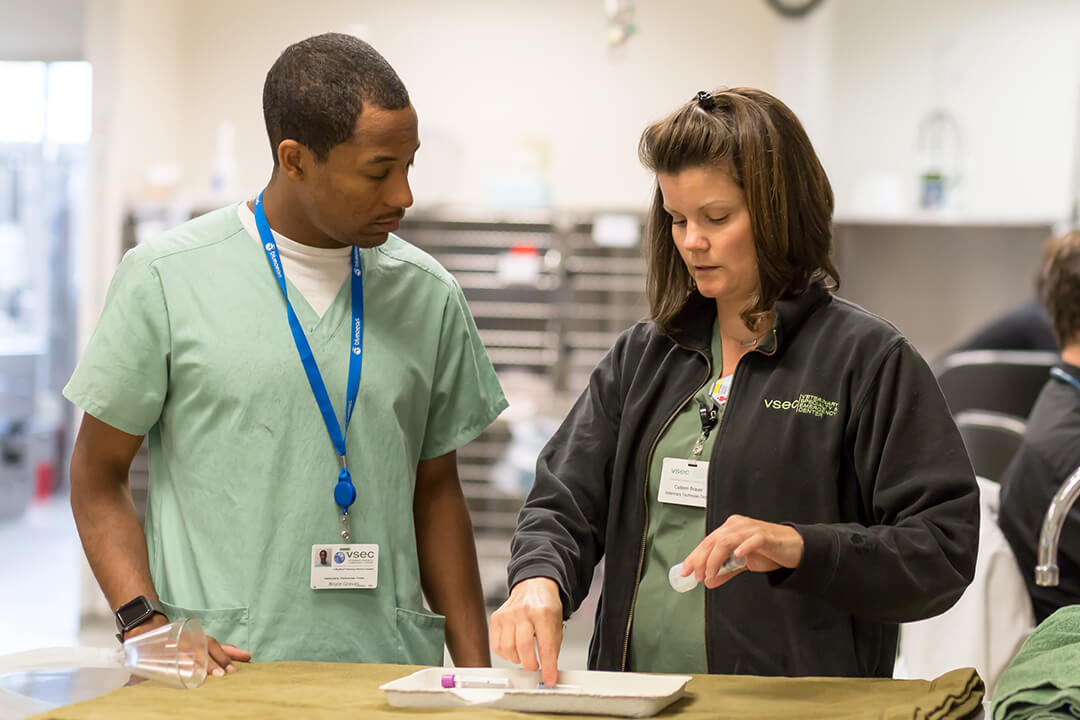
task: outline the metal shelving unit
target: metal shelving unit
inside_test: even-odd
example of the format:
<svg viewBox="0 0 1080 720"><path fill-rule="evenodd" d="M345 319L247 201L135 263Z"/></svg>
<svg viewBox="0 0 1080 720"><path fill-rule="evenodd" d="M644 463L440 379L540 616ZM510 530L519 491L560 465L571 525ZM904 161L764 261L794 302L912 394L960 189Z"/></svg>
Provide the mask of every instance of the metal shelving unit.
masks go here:
<svg viewBox="0 0 1080 720"><path fill-rule="evenodd" d="M590 371L614 343L620 332L648 314L644 293L644 262L639 248L599 247L593 240L590 219L553 219L547 222L478 222L436 218L408 218L402 225L400 235L432 255L457 278L468 301L479 332L512 405L521 397L519 380L525 372L533 379L524 389L527 401L549 425L561 419L587 383ZM494 608L506 598L505 570L509 555L509 541L526 491L525 487L509 488L495 481L496 466L508 451L513 438L513 424L503 415L476 440L458 451L459 471L472 518L487 603ZM503 254L520 247L534 250L540 267L533 284L505 284L499 277L499 259Z"/></svg>

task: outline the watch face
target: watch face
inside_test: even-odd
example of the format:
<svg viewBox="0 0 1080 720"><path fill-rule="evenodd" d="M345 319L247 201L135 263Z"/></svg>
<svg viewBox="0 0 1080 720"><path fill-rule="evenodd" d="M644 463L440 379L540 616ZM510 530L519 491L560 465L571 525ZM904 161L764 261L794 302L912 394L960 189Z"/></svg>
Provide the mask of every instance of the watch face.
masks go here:
<svg viewBox="0 0 1080 720"><path fill-rule="evenodd" d="M141 596L135 600L123 606L117 610L117 618L124 628L131 628L153 610Z"/></svg>

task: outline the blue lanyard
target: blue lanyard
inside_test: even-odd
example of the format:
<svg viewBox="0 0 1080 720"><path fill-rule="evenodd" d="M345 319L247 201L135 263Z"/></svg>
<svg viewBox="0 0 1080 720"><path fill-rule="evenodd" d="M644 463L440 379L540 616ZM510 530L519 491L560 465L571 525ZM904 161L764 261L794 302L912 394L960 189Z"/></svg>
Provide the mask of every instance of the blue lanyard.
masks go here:
<svg viewBox="0 0 1080 720"><path fill-rule="evenodd" d="M351 351L349 358L344 427L340 426L307 338L288 297L286 282L279 256L278 249L264 211L261 191L254 204L255 218L264 251L284 296L289 324L306 375L322 415L335 450L339 456L342 467L333 493L334 500L341 510L343 521L356 498L356 492L347 463L346 435L358 392L361 374L363 341L363 307L362 266L359 248L353 246L351 279L352 313Z"/></svg>
<svg viewBox="0 0 1080 720"><path fill-rule="evenodd" d="M1055 366L1050 371L1051 376L1074 387L1078 390L1080 390L1080 381L1064 370Z"/></svg>

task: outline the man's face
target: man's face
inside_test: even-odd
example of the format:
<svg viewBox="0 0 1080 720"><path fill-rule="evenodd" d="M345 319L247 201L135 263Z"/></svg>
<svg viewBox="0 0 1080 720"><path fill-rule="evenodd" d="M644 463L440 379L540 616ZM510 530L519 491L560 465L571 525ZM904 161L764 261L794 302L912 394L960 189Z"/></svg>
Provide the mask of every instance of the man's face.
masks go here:
<svg viewBox="0 0 1080 720"><path fill-rule="evenodd" d="M298 192L312 225L326 237L344 246L374 247L386 241L388 233L395 231L406 210L414 201L407 177L419 145L417 115L411 105L401 110L386 110L367 103L358 119L353 136L347 141L332 148L324 162L314 164Z"/></svg>

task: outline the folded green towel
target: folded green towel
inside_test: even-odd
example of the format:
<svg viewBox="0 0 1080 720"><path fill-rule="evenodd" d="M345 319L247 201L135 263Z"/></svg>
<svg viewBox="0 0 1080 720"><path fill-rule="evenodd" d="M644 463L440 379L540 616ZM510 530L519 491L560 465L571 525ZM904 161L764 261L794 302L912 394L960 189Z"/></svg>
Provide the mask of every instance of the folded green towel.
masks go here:
<svg viewBox="0 0 1080 720"><path fill-rule="evenodd" d="M1016 656L1000 676L993 701L992 720L1035 720L1045 718L1080 717L1080 604L1059 609L1036 627Z"/></svg>

